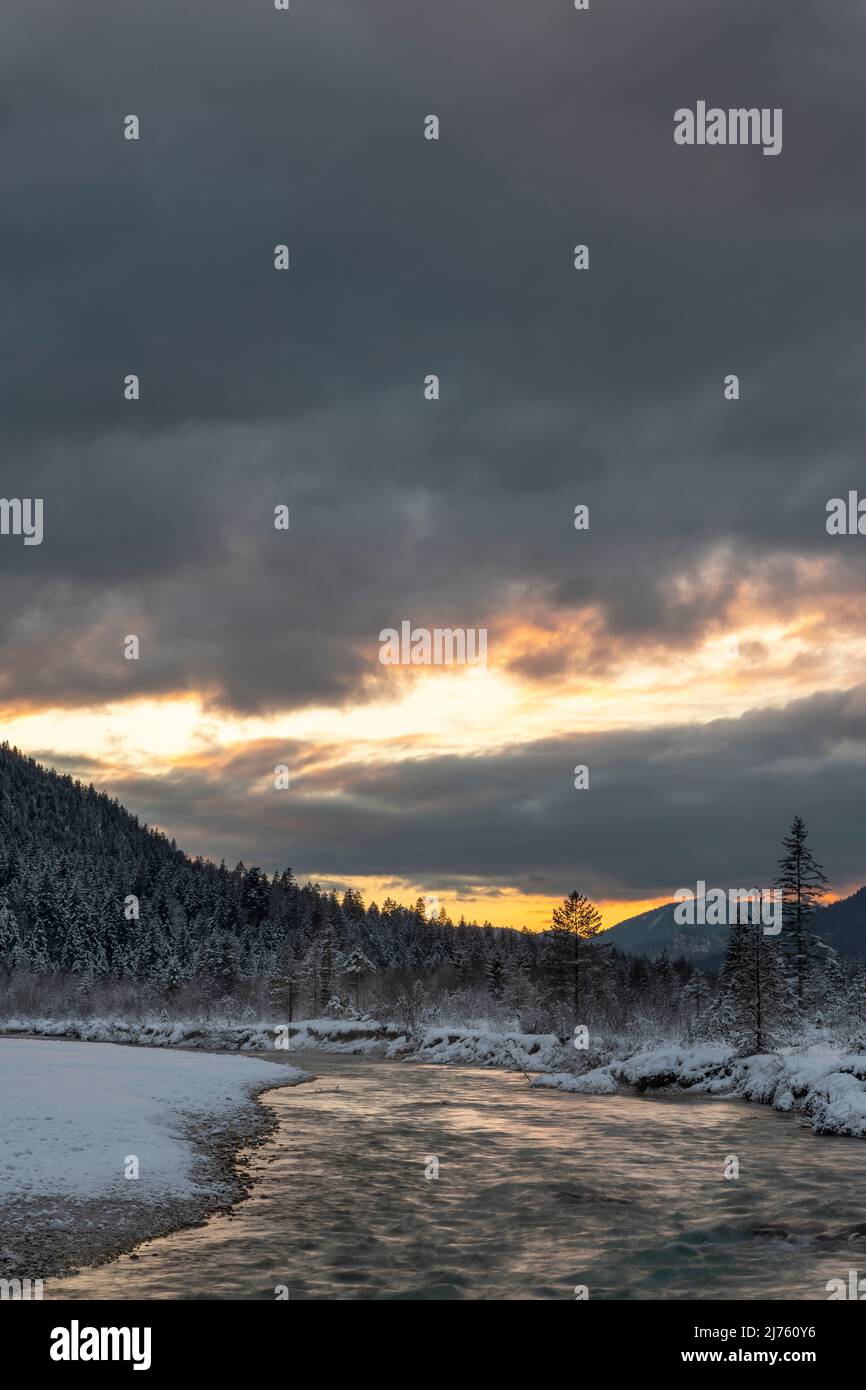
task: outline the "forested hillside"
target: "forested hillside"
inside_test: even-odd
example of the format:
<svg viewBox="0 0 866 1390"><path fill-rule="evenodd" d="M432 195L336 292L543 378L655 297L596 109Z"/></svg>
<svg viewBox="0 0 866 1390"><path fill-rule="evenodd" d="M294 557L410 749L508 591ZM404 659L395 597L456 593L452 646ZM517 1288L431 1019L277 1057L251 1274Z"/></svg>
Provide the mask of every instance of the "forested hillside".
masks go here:
<svg viewBox="0 0 866 1390"><path fill-rule="evenodd" d="M402 1015L410 1025L428 1000L448 998L463 1011L508 1009L528 1029L560 1024L570 987L572 944L561 937L451 920L443 910L430 921L423 900L408 908L390 899L367 905L351 888L339 896L312 883L298 884L289 868L270 877L257 867L217 865L187 856L163 834L147 827L116 801L5 746L0 747L0 984L36 1008L52 979L74 982L76 1000L112 982L127 982L146 1003L198 1005L219 1000L241 1007L268 1008L288 1017L376 1005ZM594 949L598 968L585 970L587 989L611 1014L624 1017L633 1007L659 1008L679 994L692 972L686 963L629 961L618 953Z"/></svg>
<svg viewBox="0 0 866 1390"><path fill-rule="evenodd" d="M554 912L550 930L539 933L450 920L444 909L431 921L420 898L411 908L391 900L367 905L352 888L338 895L314 883L298 884L289 867L268 877L259 867L217 865L187 856L162 833L149 828L113 799L4 746L0 747L0 1002L6 1012L96 1009L192 1011L220 1009L227 1014L286 1019L376 1012L413 1030L426 1019L497 1020L530 1031L569 1035L576 1024L635 1029L675 1028L694 1034L759 1035L765 1043L797 1023L836 1011L858 1021L866 1012L866 979L861 965L846 967L810 929L820 918L811 899L805 914L786 907L786 927L779 941L735 927L728 936L718 973L661 949L654 957L622 953L599 930L600 916L591 902L575 891Z"/></svg>

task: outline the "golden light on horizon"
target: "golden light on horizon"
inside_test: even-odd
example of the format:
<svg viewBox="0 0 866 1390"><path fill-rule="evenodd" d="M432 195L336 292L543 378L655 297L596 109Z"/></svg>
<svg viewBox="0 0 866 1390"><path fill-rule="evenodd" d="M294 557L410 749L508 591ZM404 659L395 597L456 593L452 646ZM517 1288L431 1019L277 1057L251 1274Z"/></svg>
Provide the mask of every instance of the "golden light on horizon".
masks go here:
<svg viewBox="0 0 866 1390"><path fill-rule="evenodd" d="M843 611L845 642L820 610L796 612L787 620L766 618L746 593L739 603L739 621L727 631L714 631L692 645L622 646L581 668L579 643L592 642L595 628L591 615L541 626L519 615L502 627L501 642L490 644L488 668L380 668L361 689L366 697L343 707L325 705L248 715L221 708L210 691L184 692L91 705L6 708L3 737L24 751L71 768L98 786L152 778L155 786L174 772L198 769L216 781L233 759L250 761L259 746L269 756L284 742L294 788L303 798L307 781L318 799L328 795L328 773L333 771L333 797L342 796L342 767L379 766L447 756L480 756L549 739L574 739L576 753L583 735L732 719L758 707L781 707L793 698L859 684L866 655L860 604L853 601ZM455 918L462 912L501 925L547 926L556 897L483 887L460 898L438 893ZM658 904L660 897L644 895L631 901L610 897L600 903L605 927ZM541 680L523 660L534 649L554 661ZM406 884L401 901L437 892L435 885ZM207 845L184 846L182 835L168 823L162 827L186 849L207 853ZM265 775L249 778L248 795L262 794ZM347 877L343 881L363 888L361 881Z"/></svg>
<svg viewBox="0 0 866 1390"><path fill-rule="evenodd" d="M824 615L812 613L788 624L753 620L680 651L669 645L621 653L614 668L594 676L568 670L545 675L543 700L537 682L509 668L511 648L505 645L500 663L487 668L413 668L376 687L374 696L346 707L324 705L248 716L223 710L209 692L177 693L84 706L4 709L4 737L24 748L86 755L107 766L134 766L154 774L258 741L288 740L336 750L351 746L353 761L382 761L491 750L550 737L736 717L757 706L774 706L827 687L828 674L835 689L858 684L866 657L866 639L859 628L843 644L820 643ZM521 648L528 628L518 627Z"/></svg>

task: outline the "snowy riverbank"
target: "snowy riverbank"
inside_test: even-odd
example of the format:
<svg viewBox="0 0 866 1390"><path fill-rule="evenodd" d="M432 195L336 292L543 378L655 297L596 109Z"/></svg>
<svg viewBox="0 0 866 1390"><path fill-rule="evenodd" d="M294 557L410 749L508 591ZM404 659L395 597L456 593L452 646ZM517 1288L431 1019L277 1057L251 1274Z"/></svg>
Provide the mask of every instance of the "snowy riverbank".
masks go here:
<svg viewBox="0 0 866 1390"><path fill-rule="evenodd" d="M531 1075L533 1086L587 1094L613 1094L619 1089L682 1091L739 1098L804 1115L816 1133L866 1137L866 1051L853 1052L817 1033L800 1046L788 1046L767 1054L735 1059L732 1049L720 1044L681 1045L669 1042L637 1048L614 1037L597 1040L589 1052L581 1052L551 1034L534 1034L455 1025L425 1027L415 1038L395 1024L374 1020L318 1019L295 1021L286 1033L265 1022L236 1023L198 1020L49 1019L30 1017L0 1021L0 1035L31 1034L164 1048L270 1054L282 1061L308 1050L397 1058L420 1063L520 1070Z"/></svg>
<svg viewBox="0 0 866 1390"><path fill-rule="evenodd" d="M263 1022L221 1022L217 1020L131 1020L120 1018L61 1019L31 1016L0 1019L0 1036L26 1036L124 1044L154 1048L275 1054L282 1061L295 1052L310 1050L396 1058L435 1064L455 1064L551 1073L566 1068L575 1056L572 1046L561 1044L554 1034L534 1034L457 1026L433 1026L424 1028L419 1036L412 1036L397 1025L376 1020L352 1020L325 1018L296 1021L284 1028Z"/></svg>
<svg viewBox="0 0 866 1390"><path fill-rule="evenodd" d="M610 1062L578 1075L566 1071L535 1077L532 1085L586 1094L612 1094L623 1084L642 1091L663 1089L731 1097L772 1105L776 1110L797 1112L808 1118L815 1133L866 1137L866 1056L821 1042L802 1048L784 1048L774 1053L738 1058L725 1046L680 1047L673 1044L649 1049Z"/></svg>
<svg viewBox="0 0 866 1390"><path fill-rule="evenodd" d="M263 1137L271 1127L271 1116L254 1099L262 1091L307 1080L304 1072L285 1063L233 1056L175 1054L138 1047L107 1047L69 1041L3 1037L0 1042L0 1277L41 1277L107 1258L150 1236L203 1218L206 1213L237 1201L245 1188L233 1162L240 1147Z"/></svg>
<svg viewBox="0 0 866 1390"><path fill-rule="evenodd" d="M279 1060L284 1060L287 1051L316 1048L322 1050L386 1055L392 1047L408 1049L412 1045L397 1026L373 1021L354 1022L331 1019L305 1020L291 1024L286 1032L266 1022L221 1022L217 1019L204 1021L188 1019L170 1020L155 1019L131 1020L119 1017L53 1018L33 1015L11 1017L0 1021L0 1036L34 1036L46 1038L69 1038L91 1042L107 1042L159 1048L176 1048L190 1050L268 1053L277 1052Z"/></svg>
<svg viewBox="0 0 866 1390"><path fill-rule="evenodd" d="M620 1089L686 1092L739 1098L804 1115L815 1133L866 1137L866 1054L824 1041L782 1048L771 1053L737 1058L730 1046L707 1044L684 1046L671 1043L618 1054L616 1042L597 1047L591 1060L600 1053L606 1057L602 1064L586 1067L587 1055L549 1035L499 1034L484 1030L429 1029L410 1057L416 1061L516 1068L533 1074L531 1086L588 1094L613 1094Z"/></svg>

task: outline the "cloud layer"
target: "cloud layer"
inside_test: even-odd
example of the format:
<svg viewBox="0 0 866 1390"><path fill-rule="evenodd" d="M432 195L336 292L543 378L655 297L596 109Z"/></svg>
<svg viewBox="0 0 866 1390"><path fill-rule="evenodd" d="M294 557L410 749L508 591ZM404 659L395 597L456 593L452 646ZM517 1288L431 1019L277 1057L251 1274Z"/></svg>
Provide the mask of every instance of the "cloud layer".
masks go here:
<svg viewBox="0 0 866 1390"><path fill-rule="evenodd" d="M828 538L824 504L861 480L866 358L855 293L862 274L863 15L795 0L596 4L584 15L560 0L443 0L429 7L396 0L320 0L279 14L263 4L48 0L38 7L10 0L0 47L0 144L9 188L2 262L5 348L2 495L45 498L45 543L0 539L0 697L10 708L79 707L192 690L224 714L261 714L382 699L377 633L400 622L489 627L491 660L540 700L588 674L615 683L624 658L642 652L656 667L724 632L743 614L836 629L840 650L862 630L862 538ZM714 858L744 869L808 799L845 877L861 873L848 837L858 809L855 772L821 742L822 722L851 715L853 696L827 695L732 723L555 738L486 755L356 766L341 748L285 812L244 790L265 749L215 750L211 767L112 788L199 848L345 875L368 873L558 892L575 877L600 894L651 892ZM784 152L773 160L752 149L682 149L673 144L673 111L697 101L784 108ZM569 783L575 760L599 766L584 810ZM122 638L141 635L141 662L122 661ZM291 246L291 272L273 270L273 246ZM273 531L273 507L291 506L291 532ZM571 269L575 243L590 245L590 271ZM141 376L141 401L122 400L126 373ZM141 141L121 138L127 113L141 116ZM741 401L723 401L722 379L740 375ZM573 531L575 504L590 505L590 531ZM441 117L441 141L423 141L427 113ZM441 376L440 402L422 398L427 373ZM56 756L86 758L58 737Z"/></svg>

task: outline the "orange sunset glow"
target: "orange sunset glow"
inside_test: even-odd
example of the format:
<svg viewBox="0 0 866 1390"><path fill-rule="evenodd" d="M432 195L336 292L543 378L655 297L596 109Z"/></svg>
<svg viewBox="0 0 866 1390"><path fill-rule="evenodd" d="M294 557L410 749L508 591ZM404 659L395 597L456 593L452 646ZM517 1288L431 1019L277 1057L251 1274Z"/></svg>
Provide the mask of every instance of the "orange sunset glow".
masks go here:
<svg viewBox="0 0 866 1390"><path fill-rule="evenodd" d="M233 766L243 763L242 795L262 803L272 795L270 769L279 760L290 768L292 802L301 816L307 797L341 802L347 769L378 769L453 756L478 760L545 739L565 739L580 762L581 738L591 733L702 725L736 718L756 707L777 707L820 690L830 669L837 685L853 685L866 659L866 638L858 631L863 605L850 601L844 643L819 608L763 618L752 599L741 593L726 625L681 646L605 645L599 615L587 610L572 623L551 617L544 626L519 614L499 618L486 669L384 668L371 661L354 700L248 714L227 708L217 693L164 693L113 699L103 704L7 705L4 719L6 738L26 751L46 750L55 766L72 770L128 799L133 810L144 786L156 800L180 773L196 772L216 791ZM538 930L547 926L559 893L527 891L514 884L465 883L458 889L434 876L341 873L335 859L297 865L298 871L329 886L358 888L368 900L434 898L453 916ZM598 897L605 928L666 900L678 885L657 884L642 894ZM167 811L155 822L193 853L210 854L207 824L197 825L194 813L182 829ZM545 672L543 684L533 676L533 658Z"/></svg>

